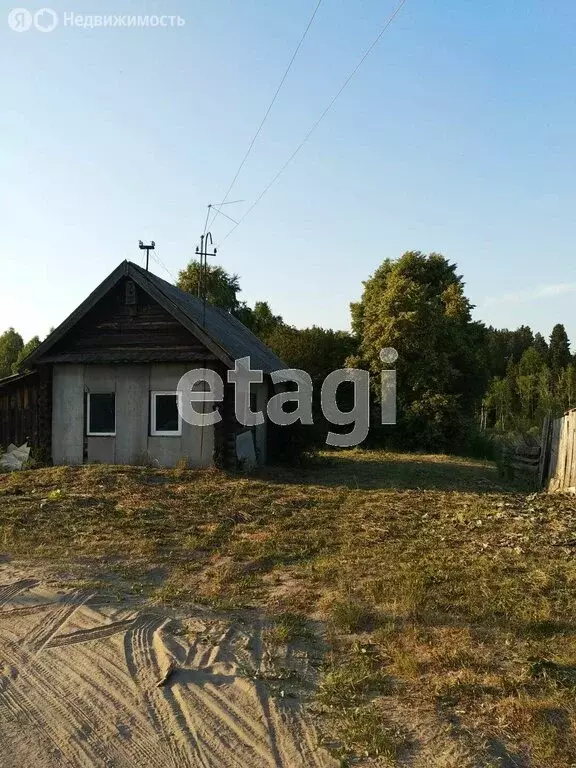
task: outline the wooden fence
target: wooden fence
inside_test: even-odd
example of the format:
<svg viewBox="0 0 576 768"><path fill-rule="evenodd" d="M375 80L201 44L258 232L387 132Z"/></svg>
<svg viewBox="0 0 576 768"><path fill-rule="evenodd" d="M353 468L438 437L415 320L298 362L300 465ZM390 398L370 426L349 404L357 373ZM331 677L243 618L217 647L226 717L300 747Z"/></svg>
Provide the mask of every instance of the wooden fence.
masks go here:
<svg viewBox="0 0 576 768"><path fill-rule="evenodd" d="M558 419L545 418L539 443L535 445L519 443L505 447L502 451L500 466L503 474L508 478L522 479L530 482L535 489L547 490L551 492L562 491L576 494L576 409L572 409Z"/></svg>
<svg viewBox="0 0 576 768"><path fill-rule="evenodd" d="M503 448L499 465L501 475L509 479L521 479L530 483L536 488L540 487L541 483L540 479L541 449L540 445L515 444Z"/></svg>
<svg viewBox="0 0 576 768"><path fill-rule="evenodd" d="M561 418L549 420L543 432L543 458L542 483L550 492L559 491L576 493L576 409L572 409Z"/></svg>
<svg viewBox="0 0 576 768"><path fill-rule="evenodd" d="M19 446L25 442L35 447L38 442L39 389L38 384L38 374L32 373L8 377L0 381L0 451L12 443Z"/></svg>

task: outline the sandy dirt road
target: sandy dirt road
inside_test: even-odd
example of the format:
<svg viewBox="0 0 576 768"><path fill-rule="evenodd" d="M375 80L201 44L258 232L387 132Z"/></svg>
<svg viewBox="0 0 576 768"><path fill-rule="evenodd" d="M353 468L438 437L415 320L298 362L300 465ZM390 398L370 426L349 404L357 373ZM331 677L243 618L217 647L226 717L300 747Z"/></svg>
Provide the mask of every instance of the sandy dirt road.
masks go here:
<svg viewBox="0 0 576 768"><path fill-rule="evenodd" d="M282 677L267 650L261 623L236 617L231 619L197 606L176 619L160 608L125 604L88 589L54 589L42 584L37 578L0 567L0 761L3 768L51 768L55 766L84 766L174 768L300 768L328 768L338 765L318 743L316 733L298 698L281 689ZM282 662L287 681L306 673L306 656L286 651ZM269 681L279 679L274 690Z"/></svg>

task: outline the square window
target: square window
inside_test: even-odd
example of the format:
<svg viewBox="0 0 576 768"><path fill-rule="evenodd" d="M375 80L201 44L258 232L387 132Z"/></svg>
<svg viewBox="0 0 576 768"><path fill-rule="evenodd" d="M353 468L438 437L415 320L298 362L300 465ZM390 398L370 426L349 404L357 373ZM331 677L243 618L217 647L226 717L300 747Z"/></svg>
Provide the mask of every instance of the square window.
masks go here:
<svg viewBox="0 0 576 768"><path fill-rule="evenodd" d="M90 436L114 436L116 432L116 420L115 393L87 393L87 434Z"/></svg>
<svg viewBox="0 0 576 768"><path fill-rule="evenodd" d="M178 407L179 399L179 393L173 392L151 392L151 436L180 436L182 433L182 421Z"/></svg>

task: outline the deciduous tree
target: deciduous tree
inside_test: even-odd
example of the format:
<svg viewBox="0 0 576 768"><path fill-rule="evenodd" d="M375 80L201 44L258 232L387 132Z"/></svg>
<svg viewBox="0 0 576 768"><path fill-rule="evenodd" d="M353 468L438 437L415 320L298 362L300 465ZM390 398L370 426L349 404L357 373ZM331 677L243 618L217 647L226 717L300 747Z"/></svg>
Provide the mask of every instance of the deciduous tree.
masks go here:
<svg viewBox="0 0 576 768"><path fill-rule="evenodd" d="M231 275L219 265L208 265L206 272L206 299L211 304L231 312L238 310L240 303L237 295L240 291L239 277L235 274ZM201 270L198 261L191 261L185 269L180 271L177 283L179 288L197 297L201 278Z"/></svg>
<svg viewBox="0 0 576 768"><path fill-rule="evenodd" d="M8 376L13 373L13 368L24 345L23 340L20 334L16 332L14 328L11 327L0 336L0 378Z"/></svg>
<svg viewBox="0 0 576 768"><path fill-rule="evenodd" d="M359 340L359 354L354 363L368 368L376 375L384 368L379 354L383 347L394 347L398 353L398 402L399 424L396 434L401 434L406 444L442 451L466 439L466 432L488 382L483 361L486 329L471 319L472 306L464 293L464 283L455 266L438 253L424 254L418 251L405 253L398 261L386 260L365 283L361 300L351 306L353 329Z"/></svg>

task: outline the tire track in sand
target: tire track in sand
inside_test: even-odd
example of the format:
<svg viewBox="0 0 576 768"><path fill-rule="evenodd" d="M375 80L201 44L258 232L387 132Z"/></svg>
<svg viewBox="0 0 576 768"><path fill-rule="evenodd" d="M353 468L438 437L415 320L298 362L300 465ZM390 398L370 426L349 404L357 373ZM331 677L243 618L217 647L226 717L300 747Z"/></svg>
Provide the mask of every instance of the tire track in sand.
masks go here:
<svg viewBox="0 0 576 768"><path fill-rule="evenodd" d="M57 602L51 602L47 603L41 603L34 605L22 606L15 608L8 609L0 611L0 620L4 618L16 617L32 615L39 613L46 610L54 609L61 604Z"/></svg>
<svg viewBox="0 0 576 768"><path fill-rule="evenodd" d="M238 626L237 619L215 615L201 626L192 642L175 637L164 627L170 618L153 607L138 613L93 611L96 595L80 590L60 598L54 593L42 593L42 603L0 609L0 616L11 616L12 621L0 622L0 756L2 767L9 754L7 768L36 763L39 768L71 767L162 768L323 768L336 765L317 742L311 722L297 702L292 706L273 698L264 679L273 672L263 641L261 620ZM0 589L1 606L20 592L39 583L35 580L23 579ZM156 686L178 658L177 666L160 687ZM78 610L67 632L62 629Z"/></svg>
<svg viewBox="0 0 576 768"><path fill-rule="evenodd" d="M77 630L69 633L54 636L44 644L44 648L60 647L102 639L118 634L122 633L134 626L136 619L125 619L105 625L84 629Z"/></svg>
<svg viewBox="0 0 576 768"><path fill-rule="evenodd" d="M0 606L3 605L20 592L31 588L38 585L38 581L34 579L23 579L7 585L0 587Z"/></svg>
<svg viewBox="0 0 576 768"><path fill-rule="evenodd" d="M48 678L50 674L46 667L66 665L66 680L69 692L63 695L58 691L59 698L64 699L65 706L70 706L74 714L83 717L100 739L106 743L111 756L122 758L122 766L153 766L157 768L169 768L161 747L157 733L151 728L149 718L137 709L137 697L130 677L125 666L119 667L107 657L105 652L75 647L69 650L65 647L59 647L35 657L36 665L44 664L43 678ZM117 724L129 721L130 738L126 740ZM96 665L99 669L98 679L94 679L91 671ZM106 717L108 712L115 712L115 720Z"/></svg>
<svg viewBox="0 0 576 768"><path fill-rule="evenodd" d="M195 741L192 733L180 735L188 737L183 745L175 735L181 731L181 723L177 723L177 716L167 699L165 687L158 688L157 683L161 676L161 670L154 651L154 633L166 622L164 618L154 615L141 614L135 626L126 633L124 643L126 662L131 676L140 691L148 710L153 724L158 734L167 747L174 768L195 768L186 746L197 752L194 747Z"/></svg>
<svg viewBox="0 0 576 768"><path fill-rule="evenodd" d="M126 740L122 739L114 722L106 718L106 712L111 710L129 719L131 714L130 704L124 713L120 694L115 695L122 687L122 680L115 677L112 681L114 693L109 693L84 672L82 665L77 670L74 657L66 658L66 684L64 688L57 672L62 666L54 663L58 659L50 652L21 659L23 663L16 679L8 691L14 703L20 699L19 710L25 711L37 734L44 732L53 745L65 754L70 765L104 766L113 765L118 758L123 766L153 766L157 768L168 768L156 734L142 724L133 723L133 738ZM16 648L4 654L13 667L17 668L19 656ZM22 690L22 684L36 693L37 701L32 701ZM8 703L13 713L19 711ZM124 684L131 680L126 673Z"/></svg>
<svg viewBox="0 0 576 768"><path fill-rule="evenodd" d="M44 620L27 635L24 639L24 644L34 652L39 653L48 643L56 633L80 607L90 599L95 594L83 591L77 591L66 597L66 600Z"/></svg>
<svg viewBox="0 0 576 768"><path fill-rule="evenodd" d="M45 738L50 742L54 750L62 754L66 765L77 766L79 754L83 759L85 765L105 765L106 755L103 755L98 745L68 734L63 739L62 723L71 723L77 733L84 734L90 731L82 713L79 721L70 717L70 713L54 695L51 686L26 663L22 664L23 659L14 649L3 647L2 656L18 671L18 688L12 684L5 690L0 692L0 698L12 717L25 717L31 724L36 737ZM24 681L30 689L42 694L42 707L36 704L22 689Z"/></svg>

